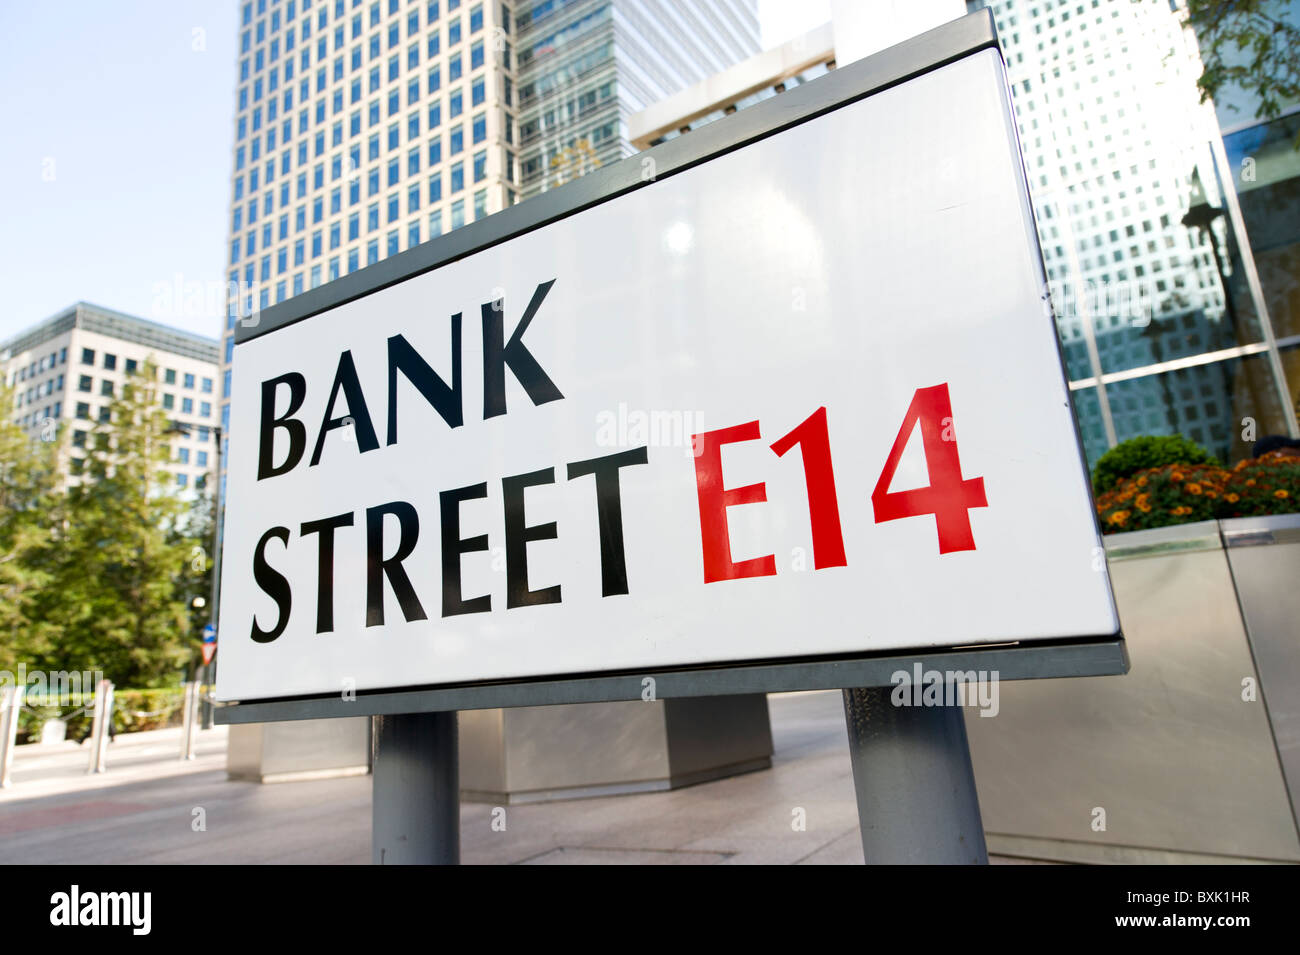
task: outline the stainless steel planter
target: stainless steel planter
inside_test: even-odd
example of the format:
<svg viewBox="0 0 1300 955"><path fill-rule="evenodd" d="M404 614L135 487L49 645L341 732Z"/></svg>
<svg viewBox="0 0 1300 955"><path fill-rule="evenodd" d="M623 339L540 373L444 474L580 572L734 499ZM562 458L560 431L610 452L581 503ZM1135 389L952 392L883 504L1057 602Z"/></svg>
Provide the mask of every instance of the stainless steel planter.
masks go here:
<svg viewBox="0 0 1300 955"><path fill-rule="evenodd" d="M1000 713L992 719L967 711L968 731L990 851L1069 861L1182 861L1190 859L1300 861L1296 795L1300 795L1300 516L1197 523L1106 538L1110 573L1133 667L1127 676L1015 682L1001 685Z"/></svg>
<svg viewBox="0 0 1300 955"><path fill-rule="evenodd" d="M671 789L770 767L773 749L766 695L753 694L722 697L687 698L652 702L618 702L464 711L460 712L460 781L464 800L515 803Z"/></svg>

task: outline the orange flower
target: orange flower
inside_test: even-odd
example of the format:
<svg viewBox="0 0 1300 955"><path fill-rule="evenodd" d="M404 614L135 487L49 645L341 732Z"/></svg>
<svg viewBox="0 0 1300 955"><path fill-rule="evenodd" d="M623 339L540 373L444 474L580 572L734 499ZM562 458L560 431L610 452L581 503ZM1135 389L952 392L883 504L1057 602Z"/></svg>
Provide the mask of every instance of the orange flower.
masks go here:
<svg viewBox="0 0 1300 955"><path fill-rule="evenodd" d="M1121 527L1126 521L1129 515L1128 510L1121 510L1112 513L1108 518L1108 522Z"/></svg>
<svg viewBox="0 0 1300 955"><path fill-rule="evenodd" d="M1289 492L1284 489L1280 489L1275 491L1273 495L1275 498L1282 499L1289 497Z"/></svg>
<svg viewBox="0 0 1300 955"><path fill-rule="evenodd" d="M1203 492L1201 486L1195 482L1186 484L1186 490L1193 495L1199 495Z"/></svg>
<svg viewBox="0 0 1300 955"><path fill-rule="evenodd" d="M1239 496L1235 493L1229 493L1225 495L1225 501L1229 503L1235 503L1239 500Z"/></svg>
<svg viewBox="0 0 1300 955"><path fill-rule="evenodd" d="M1256 480L1253 478L1251 478L1246 480L1245 484L1250 487L1254 487L1256 484Z"/></svg>
<svg viewBox="0 0 1300 955"><path fill-rule="evenodd" d="M1135 503L1137 508L1145 513L1150 512L1151 508L1149 501L1149 495L1145 493L1137 495Z"/></svg>
<svg viewBox="0 0 1300 955"><path fill-rule="evenodd" d="M1176 482L1180 482L1184 480L1184 474L1179 471L1173 471L1170 475L1170 480Z"/></svg>
<svg viewBox="0 0 1300 955"><path fill-rule="evenodd" d="M1192 512L1191 508L1187 506L1179 506L1172 509L1171 513L1175 516L1183 516Z"/></svg>
<svg viewBox="0 0 1300 955"><path fill-rule="evenodd" d="M1145 487L1148 482L1148 478L1144 475L1137 478L1136 482L1139 487Z"/></svg>

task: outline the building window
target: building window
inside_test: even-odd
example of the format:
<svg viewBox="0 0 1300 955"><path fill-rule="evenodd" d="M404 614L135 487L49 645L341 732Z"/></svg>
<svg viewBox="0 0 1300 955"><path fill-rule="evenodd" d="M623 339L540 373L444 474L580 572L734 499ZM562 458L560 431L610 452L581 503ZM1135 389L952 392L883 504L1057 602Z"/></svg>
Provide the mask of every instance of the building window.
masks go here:
<svg viewBox="0 0 1300 955"><path fill-rule="evenodd" d="M95 351L91 349L83 349L81 360L82 364L92 366L95 364Z"/></svg>

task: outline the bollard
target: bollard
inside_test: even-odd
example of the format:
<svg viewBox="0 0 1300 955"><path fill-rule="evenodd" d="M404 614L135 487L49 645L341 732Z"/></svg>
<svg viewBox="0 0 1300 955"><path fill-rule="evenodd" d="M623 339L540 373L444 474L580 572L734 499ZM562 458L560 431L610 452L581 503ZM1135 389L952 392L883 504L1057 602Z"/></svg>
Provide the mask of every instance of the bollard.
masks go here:
<svg viewBox="0 0 1300 955"><path fill-rule="evenodd" d="M7 788L10 784L10 772L15 749L19 715L23 702L25 687L17 685L7 685L0 689L0 788Z"/></svg>
<svg viewBox="0 0 1300 955"><path fill-rule="evenodd" d="M201 684L197 681L189 681L184 684L184 697L182 719L182 732L180 752L181 761L191 760L195 758L195 741L196 719L199 697L201 693Z"/></svg>
<svg viewBox="0 0 1300 955"><path fill-rule="evenodd" d="M105 771L106 743L109 721L112 717L113 694L114 686L111 681L102 680L97 684L92 725L90 759L86 774L97 774Z"/></svg>

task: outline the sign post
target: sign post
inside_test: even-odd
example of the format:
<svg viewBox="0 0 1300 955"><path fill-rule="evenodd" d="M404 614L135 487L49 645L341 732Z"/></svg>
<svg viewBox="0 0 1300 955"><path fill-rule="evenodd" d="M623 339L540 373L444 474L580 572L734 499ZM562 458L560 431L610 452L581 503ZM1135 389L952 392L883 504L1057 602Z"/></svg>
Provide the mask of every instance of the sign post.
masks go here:
<svg viewBox="0 0 1300 955"><path fill-rule="evenodd" d="M869 864L987 864L988 858L962 708L954 705L911 707L893 705L891 688L867 686L843 691L850 751L865 861Z"/></svg>
<svg viewBox="0 0 1300 955"><path fill-rule="evenodd" d="M1128 669L1052 318L1005 74L990 14L981 11L262 312L236 332L222 582L223 664L216 683L222 722L374 715L376 861L446 861L454 855L456 710L855 686L846 695L868 859L982 859L984 853L960 710L933 685L1121 673ZM907 705L881 689L901 682L917 690Z"/></svg>
<svg viewBox="0 0 1300 955"><path fill-rule="evenodd" d="M456 712L429 712L374 717L373 738L372 860L374 864L458 864L460 851L460 808L457 718Z"/></svg>

